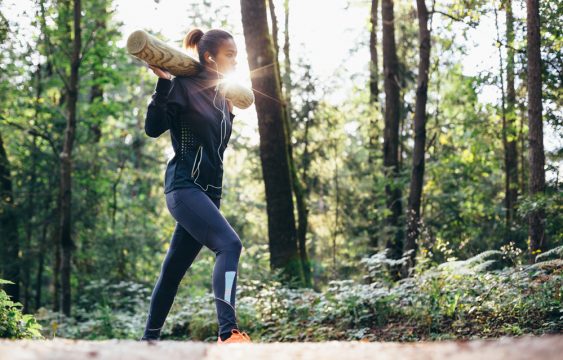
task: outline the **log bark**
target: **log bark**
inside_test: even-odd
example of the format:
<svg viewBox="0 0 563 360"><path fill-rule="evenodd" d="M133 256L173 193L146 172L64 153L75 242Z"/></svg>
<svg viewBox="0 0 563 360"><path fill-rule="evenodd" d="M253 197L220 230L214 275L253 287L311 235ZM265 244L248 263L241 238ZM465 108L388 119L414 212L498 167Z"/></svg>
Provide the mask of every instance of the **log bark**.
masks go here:
<svg viewBox="0 0 563 360"><path fill-rule="evenodd" d="M127 41L127 49L130 54L147 63L169 71L172 75L179 76L190 76L195 75L203 70L203 66L198 61L182 51L171 46L150 34L142 30L137 30L130 34ZM236 84L225 84L221 86L221 90L228 99L232 100L233 105L241 109L245 109L252 105L254 101L254 95L252 91L241 85Z"/></svg>

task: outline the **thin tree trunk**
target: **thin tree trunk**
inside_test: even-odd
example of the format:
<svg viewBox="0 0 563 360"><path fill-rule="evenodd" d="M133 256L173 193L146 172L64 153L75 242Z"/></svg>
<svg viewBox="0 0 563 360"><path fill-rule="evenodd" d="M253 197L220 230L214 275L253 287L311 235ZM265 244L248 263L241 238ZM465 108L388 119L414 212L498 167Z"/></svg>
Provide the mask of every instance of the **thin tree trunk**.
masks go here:
<svg viewBox="0 0 563 360"><path fill-rule="evenodd" d="M36 310L40 308L42 299L41 298L42 289L43 281L43 277L45 257L45 253L47 249L46 243L48 223L46 221L42 226L42 231L40 249L39 255L37 272L35 284L35 306Z"/></svg>
<svg viewBox="0 0 563 360"><path fill-rule="evenodd" d="M297 227L297 233L298 251L301 262L303 277L305 281L304 285L309 286L305 273L307 268L308 260L305 244L306 236L306 215L307 209L303 193L303 186L299 180L293 156L293 152L292 139L293 139L292 130L293 125L291 121L290 108L290 103L286 97L281 104L284 108L284 120L288 135L287 148L289 159L289 163L291 175L291 185L297 207L297 216L298 220ZM280 90L284 84L282 81L279 63L279 48L277 40L278 36L278 28L277 17L275 12L274 1L268 0L268 5L270 12L270 16L272 24L272 35L275 57L275 61L277 76L280 81Z"/></svg>
<svg viewBox="0 0 563 360"><path fill-rule="evenodd" d="M289 140L288 131L281 99L280 81L276 67L276 58L267 21L267 12L265 0L256 1L248 0L241 0L241 8L243 27L253 89L256 93L255 104L258 116L258 125L260 137L260 152L262 172L264 178L267 207L270 256L270 264L273 269L280 269L285 282L295 277L298 283L304 282L297 244L295 221L292 194L290 160L287 144Z"/></svg>
<svg viewBox="0 0 563 360"><path fill-rule="evenodd" d="M379 0L372 0L370 12L370 41L369 45L370 51L370 80L369 84L370 88L370 104L377 109L376 114L381 108L379 101L379 83L378 50L378 24L379 4ZM368 162L374 181L378 175L375 166L378 147L378 139L379 135L378 130L377 123L380 118L379 116L372 116L369 120L369 126L367 131L368 141ZM375 231L370 231L369 238L370 248L375 250L378 246L380 235ZM371 202L375 204L375 193L373 193Z"/></svg>
<svg viewBox="0 0 563 360"><path fill-rule="evenodd" d="M49 225L51 222L52 213L49 213L48 218L43 222L42 227L42 233L40 241L40 247L35 287L35 306L36 310L40 308L42 299L41 297L42 293L43 277L45 257L46 252L48 248L47 243L47 230ZM51 203L51 192L47 191L44 208L49 210Z"/></svg>
<svg viewBox="0 0 563 360"><path fill-rule="evenodd" d="M64 136L63 149L60 155L61 161L60 171L61 175L60 189L61 207L60 230L60 239L62 250L61 276L62 292L62 307L63 313L67 316L71 316L71 262L72 252L75 246L73 242L71 231L71 209L72 152L74 143L76 127L76 112L77 108L80 59L81 41L81 0L74 0L73 18L73 44L71 57L70 76L67 98L67 123Z"/></svg>
<svg viewBox="0 0 563 360"><path fill-rule="evenodd" d="M512 9L512 0L505 0L507 56L507 61L506 76L507 80L506 99L506 129L505 133L506 137L506 175L507 181L506 188L505 205L507 210L506 215L506 225L509 230L508 235L511 239L511 228L513 224L517 207L518 191L518 153L517 148L518 134L517 130L515 109L516 105L515 78L515 70L514 66L515 62L514 41L514 19Z"/></svg>
<svg viewBox="0 0 563 360"><path fill-rule="evenodd" d="M285 27L284 34L284 73L282 79L284 91L284 98L286 103L286 107L289 115L289 119L291 120L292 107L291 96L292 87L291 76L291 64L290 51L289 28L289 0L284 0L284 10L285 16L284 23Z"/></svg>
<svg viewBox="0 0 563 360"><path fill-rule="evenodd" d="M289 46L289 0L284 0L285 23L284 38L284 73L283 77L279 74L282 81L284 92L284 105L285 103L288 131L288 153L290 157L290 162L292 177L292 187L295 195L295 199L297 207L297 216L298 220L297 229L297 237L299 253L306 287L311 287L312 285L309 255L308 254L306 244L306 237L308 229L308 211L307 196L305 186L306 182L304 178L300 180L293 156L293 148L292 144L293 134L293 128L296 124L292 120L291 113L292 109L291 98L291 92L292 88L291 81L291 72ZM273 38L277 38L277 21L274 6L274 2L270 1L270 11L273 27ZM275 45L276 59L279 59L279 52L277 42Z"/></svg>
<svg viewBox="0 0 563 360"><path fill-rule="evenodd" d="M378 82L379 82L378 58L377 43L378 17L378 0L372 0L371 7L371 13L370 22L371 26L370 33L370 102L373 104L377 103L379 92Z"/></svg>
<svg viewBox="0 0 563 360"><path fill-rule="evenodd" d="M540 45L540 27L539 0L527 0L527 48L528 66L527 73L528 89L529 155L529 193L532 198L544 195L545 187L545 158L543 142L542 101L541 86L542 88ZM547 241L545 237L545 210L542 205L529 213L529 238L530 248L529 261L533 263L537 254L546 250L547 246Z"/></svg>
<svg viewBox="0 0 563 360"><path fill-rule="evenodd" d="M419 55L418 74L414 120L414 138L413 161L408 202L407 217L407 231L404 252L411 251L406 265L403 269L402 277L409 276L409 270L414 266L416 253L418 246L417 244L420 233L420 212L423 184L424 180L425 160L426 126L427 116L426 111L428 87L431 45L430 32L428 26L429 14L424 0L416 0L417 8L419 31Z"/></svg>
<svg viewBox="0 0 563 360"><path fill-rule="evenodd" d="M61 280L60 282L61 274L61 257L62 259L61 250L60 234L61 230L59 225L53 231L54 256L53 277L52 289L53 293L53 312L59 312L61 308ZM57 195L56 218L60 220L61 214L61 197Z"/></svg>
<svg viewBox="0 0 563 360"><path fill-rule="evenodd" d="M102 162L97 160L99 155L100 145L102 134L100 123L101 119L92 118L89 125L90 135L89 143L91 143L90 151L91 155L94 160L90 167L89 172L94 177L98 176L102 170ZM97 224L98 220L100 201L101 197L98 194L98 189L94 186L86 191L86 208L90 210L91 224ZM107 0L103 0L96 8L96 28L101 34L105 34L107 30L107 11L108 5ZM102 84L95 83L90 87L89 102L91 106L101 106L96 103L103 103L104 88ZM85 255L77 271L82 271L89 274L95 271L92 258ZM96 240L85 237L81 245L81 252L87 255L90 250L92 240ZM102 64L107 61L102 53L96 52L91 53L95 62ZM100 71L94 68L92 72L92 77L96 79L104 75ZM134 160L137 164L140 160L140 155L136 148L134 148L135 154ZM78 286L82 286L81 279ZM138 142L133 142L134 145Z"/></svg>
<svg viewBox="0 0 563 360"><path fill-rule="evenodd" d="M31 163L30 180L28 184L26 226L26 234L25 265L25 280L24 311L27 313L31 313L30 304L31 297L30 292L32 287L31 276L31 268L33 256L32 235L34 226L33 221L34 211L35 207L34 204L36 189L35 190L36 168L36 155L37 151L36 140L36 135L33 133L31 152ZM34 110L34 119L37 124L39 120L39 106L42 90L42 68L40 63L35 73L35 81L36 87ZM37 309L37 302L35 305L35 309ZM42 254L37 254L38 256L42 256Z"/></svg>
<svg viewBox="0 0 563 360"><path fill-rule="evenodd" d="M36 161L35 162L36 155L36 134L32 135L31 156L31 161L30 178L28 186L25 232L26 230L25 240L23 265L24 263L24 286L23 307L22 311L26 313L31 313L30 305L31 277L31 269L33 257L32 235L34 208L34 185L36 174L35 175Z"/></svg>
<svg viewBox="0 0 563 360"><path fill-rule="evenodd" d="M387 180L385 185L387 207L390 211L390 215L386 217L386 247L389 251L389 256L394 259L401 258L403 231L399 223L400 216L402 211L401 196L401 189L391 184L398 175L399 171L398 153L399 137L400 109L399 78L399 69L395 42L393 4L393 0L382 0L383 46L384 79L385 99L384 157L384 172ZM398 273L394 273L394 277L398 277Z"/></svg>
<svg viewBox="0 0 563 360"><path fill-rule="evenodd" d="M339 187L338 158L338 139L333 139L334 149L334 156L335 168L334 172L335 192L335 214L333 236L333 242L332 246L333 250L333 274L334 280L338 278L336 258L336 254L337 250L336 242L339 231L339 214L340 196Z"/></svg>
<svg viewBox="0 0 563 360"><path fill-rule="evenodd" d="M3 141L2 135L0 132L0 199L1 203L0 222L0 244L2 251L2 277L14 283L1 285L12 301L17 302L21 302L20 293L20 261L19 254L20 248L19 244L18 225L17 217L15 213L13 188L13 184L10 172L11 167Z"/></svg>
<svg viewBox="0 0 563 360"><path fill-rule="evenodd" d="M507 131L506 109L505 102L506 104L506 99L504 87L504 67L502 55L502 47L498 46L500 84L501 92L501 108L502 130L502 141L504 150L505 178L505 225L506 223L505 241L510 238L509 231L511 212L510 208L511 204L511 200L509 196L510 178L509 174L508 161ZM495 24L497 39L497 44L502 44L498 22L498 14L496 8L494 8Z"/></svg>
<svg viewBox="0 0 563 360"><path fill-rule="evenodd" d="M527 170L526 161L526 155L525 157L526 149L526 137L524 131L524 125L526 122L526 109L522 103L519 107L520 114L519 119L520 117L520 127L519 131L520 143L520 167L521 171L520 182L520 193L523 194L527 193L527 179L526 168Z"/></svg>
<svg viewBox="0 0 563 360"><path fill-rule="evenodd" d="M52 248L54 251L54 260L52 272L53 273L51 286L50 290L52 294L52 310L59 313L61 305L60 293L61 291L60 284L61 253L60 226L54 226L52 233ZM48 31L47 29L46 18L45 4L44 0L40 0L38 4L39 6L39 17L41 33L44 38L43 42L46 48L50 49L50 39L47 35ZM46 62L46 77L48 78L52 77L56 70L53 62L51 50L48 50ZM61 197L57 196L56 201L55 218L60 222ZM64 86L61 90L61 95L58 106L61 106L66 96L66 91Z"/></svg>

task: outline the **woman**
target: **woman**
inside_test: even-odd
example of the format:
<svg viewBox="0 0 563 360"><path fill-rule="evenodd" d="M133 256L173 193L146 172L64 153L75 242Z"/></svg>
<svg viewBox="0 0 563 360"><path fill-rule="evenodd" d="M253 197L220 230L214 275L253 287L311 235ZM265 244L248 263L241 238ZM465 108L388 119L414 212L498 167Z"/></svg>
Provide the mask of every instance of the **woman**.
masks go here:
<svg viewBox="0 0 563 360"><path fill-rule="evenodd" d="M160 275L153 290L144 334L141 340L159 339L161 330L177 293L178 285L204 244L216 254L212 281L219 326L217 343L252 342L246 332L240 332L236 321L235 302L238 263L242 247L241 240L219 210L222 191L223 165L223 154L231 134L233 117L231 103L218 91L217 86L222 77L235 69L237 50L232 34L217 28L204 32L196 27L186 35L183 45L185 49L196 48L202 69L197 75L172 77L170 73L160 68L149 66L158 77L156 88L148 107L145 123L145 131L148 136L156 138L169 129L175 156L168 161L164 180L164 191L168 209L176 221L176 225L167 254L162 265Z"/></svg>

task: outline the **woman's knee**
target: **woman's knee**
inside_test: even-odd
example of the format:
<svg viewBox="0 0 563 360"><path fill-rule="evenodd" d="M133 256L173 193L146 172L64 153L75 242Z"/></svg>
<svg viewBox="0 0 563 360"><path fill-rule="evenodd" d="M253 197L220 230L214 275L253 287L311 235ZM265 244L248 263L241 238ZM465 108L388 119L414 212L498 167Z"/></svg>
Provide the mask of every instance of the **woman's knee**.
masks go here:
<svg viewBox="0 0 563 360"><path fill-rule="evenodd" d="M241 241L239 237L236 233L234 233L229 236L222 238L220 242L219 251L225 251L234 252L240 254L243 246Z"/></svg>

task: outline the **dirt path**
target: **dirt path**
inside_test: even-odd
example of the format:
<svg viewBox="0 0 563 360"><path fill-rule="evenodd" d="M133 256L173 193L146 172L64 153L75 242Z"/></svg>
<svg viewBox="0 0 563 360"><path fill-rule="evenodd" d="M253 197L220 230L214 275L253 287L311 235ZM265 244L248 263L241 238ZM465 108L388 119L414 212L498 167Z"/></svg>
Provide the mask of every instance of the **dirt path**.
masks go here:
<svg viewBox="0 0 563 360"><path fill-rule="evenodd" d="M43 359L47 360L118 359L182 360L195 359L227 359L231 360L266 359L315 359L319 360L376 359L381 360L410 359L414 360L437 359L469 359L473 360L486 359L535 359L548 360L563 359L563 335L550 335L539 337L526 336L515 338L504 338L491 340L427 342L409 343L383 342L331 342L229 344L219 345L212 343L196 342L164 341L148 343L131 340L115 340L93 341L58 339L52 340L0 340L0 360L24 360Z"/></svg>

